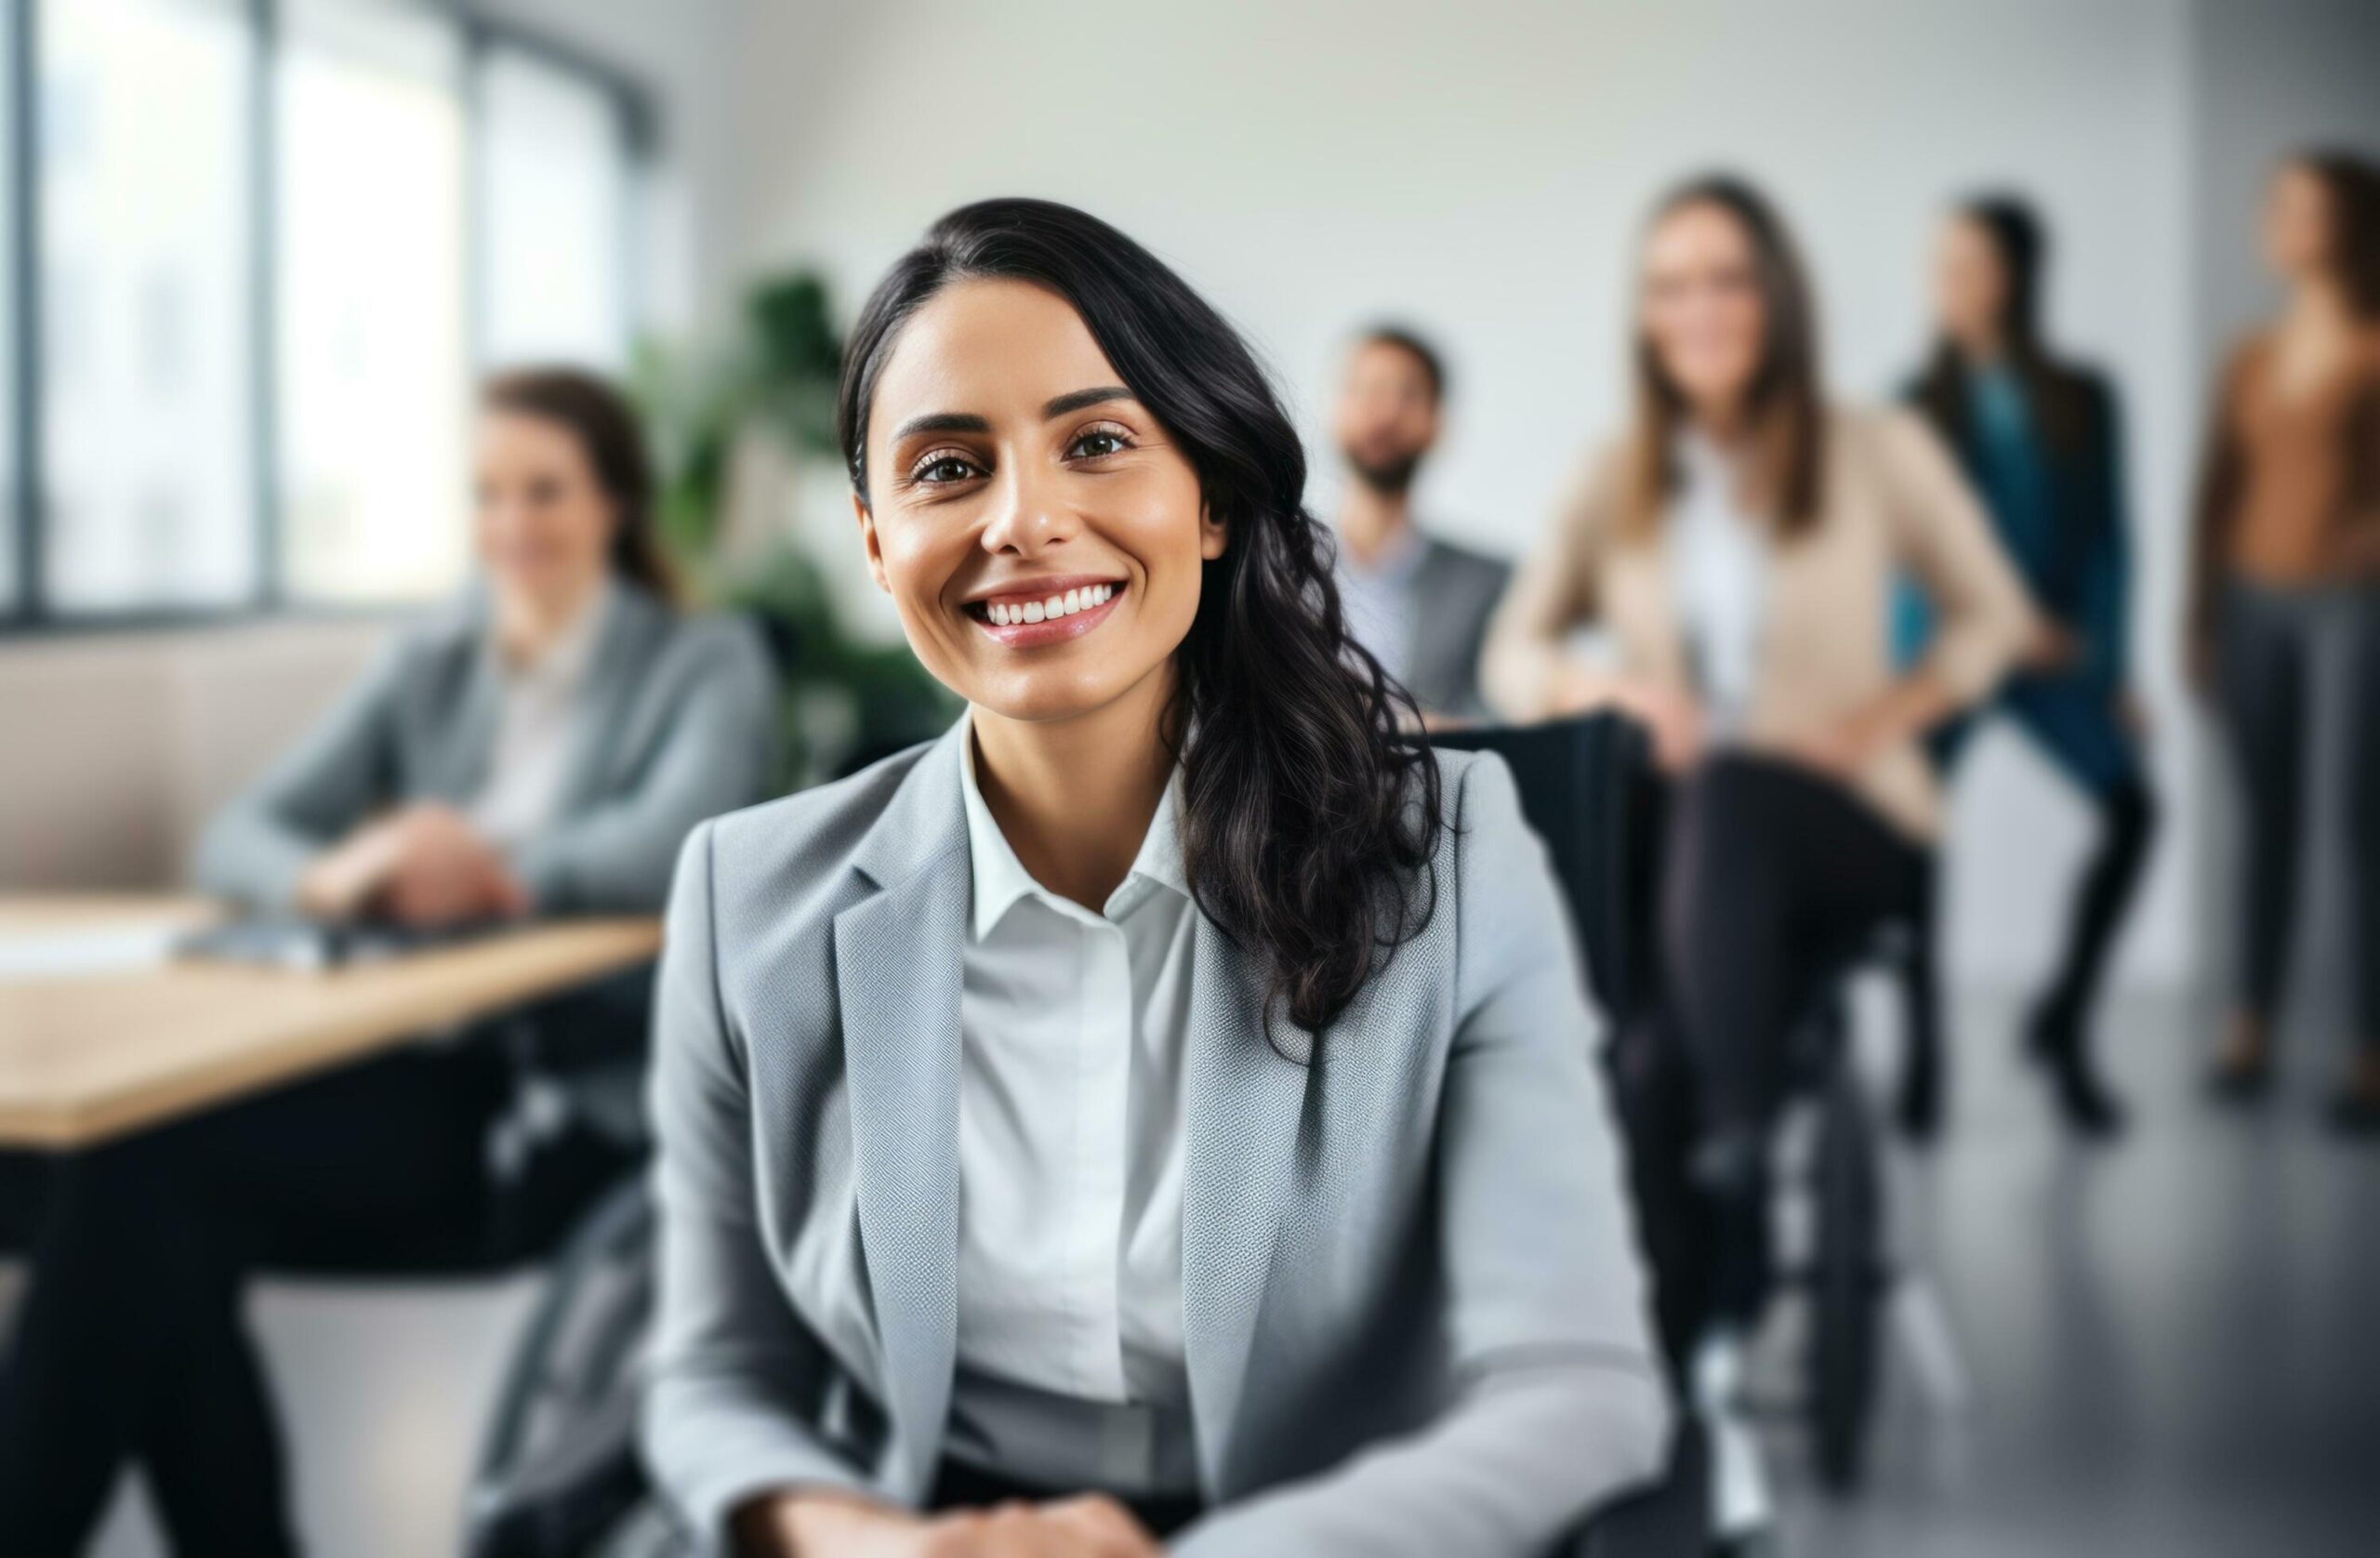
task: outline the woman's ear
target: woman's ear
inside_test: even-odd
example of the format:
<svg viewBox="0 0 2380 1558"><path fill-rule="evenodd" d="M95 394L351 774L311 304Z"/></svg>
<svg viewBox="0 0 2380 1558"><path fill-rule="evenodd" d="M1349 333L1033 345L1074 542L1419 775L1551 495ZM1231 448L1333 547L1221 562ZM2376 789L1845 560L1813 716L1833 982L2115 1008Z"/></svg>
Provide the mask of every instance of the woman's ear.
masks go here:
<svg viewBox="0 0 2380 1558"><path fill-rule="evenodd" d="M1214 561L1223 553L1228 537L1227 529L1223 521L1215 517L1210 506L1202 502L1199 517L1200 534L1200 552L1203 561Z"/></svg>
<svg viewBox="0 0 2380 1558"><path fill-rule="evenodd" d="M863 497L854 491L852 500L854 516L860 529L869 570L879 589L890 595L891 589L884 567L879 542L872 514Z"/></svg>

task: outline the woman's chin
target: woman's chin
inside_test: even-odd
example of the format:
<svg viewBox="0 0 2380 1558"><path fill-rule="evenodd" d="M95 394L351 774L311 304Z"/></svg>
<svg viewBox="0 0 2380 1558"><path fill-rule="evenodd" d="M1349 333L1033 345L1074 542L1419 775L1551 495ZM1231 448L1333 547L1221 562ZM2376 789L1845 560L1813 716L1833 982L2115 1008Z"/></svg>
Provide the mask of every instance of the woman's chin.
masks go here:
<svg viewBox="0 0 2380 1558"><path fill-rule="evenodd" d="M963 693L972 706L990 715L1021 723L1050 724L1096 714L1115 704L1140 680L1117 676L1112 667L1096 664L1094 655L1066 655L1085 661L1081 666L1044 665L1028 671L1015 669L982 677Z"/></svg>

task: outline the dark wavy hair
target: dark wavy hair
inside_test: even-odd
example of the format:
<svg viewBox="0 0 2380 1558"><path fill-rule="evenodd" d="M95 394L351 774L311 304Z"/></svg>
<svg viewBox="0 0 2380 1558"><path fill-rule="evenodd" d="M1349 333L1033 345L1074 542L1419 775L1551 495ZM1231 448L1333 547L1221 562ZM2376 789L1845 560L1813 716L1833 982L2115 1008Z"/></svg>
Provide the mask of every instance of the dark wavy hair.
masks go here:
<svg viewBox="0 0 2380 1558"><path fill-rule="evenodd" d="M2340 148L2317 147L2300 150L2288 157L2281 166L2307 171L2321 186L2326 193L2332 233L2330 266L2335 282L2359 323L2380 323L2380 165L2360 152Z"/></svg>
<svg viewBox="0 0 2380 1558"><path fill-rule="evenodd" d="M1824 481L1824 396L1819 363L1819 329L1815 298L1800 252L1779 211L1755 185L1731 173L1699 175L1674 187L1659 201L1645 230L1646 239L1669 217L1699 205L1726 213L1747 238L1764 315L1763 350L1750 390L1750 410L1758 461L1759 496L1769 505L1779 535L1797 538L1817 525ZM1640 325L1634 337L1635 409L1623 524L1642 536L1657 529L1679 482L1675 441L1686 415L1686 402Z"/></svg>
<svg viewBox="0 0 2380 1558"><path fill-rule="evenodd" d="M1223 554L1204 563L1198 609L1176 655L1176 701L1166 725L1184 775L1183 865L1197 904L1264 969L1267 1028L1276 1010L1317 1036L1342 1013L1377 968L1426 924L1435 903L1432 863L1443 825L1435 759L1400 733L1412 701L1349 636L1333 578L1327 534L1304 507L1305 455L1265 373L1225 319L1146 248L1095 217L1056 203L1011 197L972 204L946 214L887 274L865 305L850 338L837 411L840 438L860 503L869 503L866 446L876 382L906 322L945 287L976 279L1016 279L1048 288L1071 303L1121 379L1191 460L1208 509L1226 529Z"/></svg>
<svg viewBox="0 0 2380 1558"><path fill-rule="evenodd" d="M574 436L595 479L614 506L615 523L607 561L614 574L640 586L668 605L681 603L678 577L659 540L654 477L638 416L628 399L605 378L575 367L544 365L515 368L493 375L482 385L482 409L522 416L554 425Z"/></svg>
<svg viewBox="0 0 2380 1558"><path fill-rule="evenodd" d="M1991 245L2006 281L2001 321L2009 363L2017 375L2051 447L2062 454L2074 453L2091 434L2091 396L2087 381L2051 352L2043 325L2043 295L2050 250L2048 228L2030 202L2012 192L1993 192L1969 197L1953 207L1952 217L1974 227ZM1969 422L1970 368L1958 346L1943 335L1937 337L1916 387L1915 401L1951 448L1963 443Z"/></svg>

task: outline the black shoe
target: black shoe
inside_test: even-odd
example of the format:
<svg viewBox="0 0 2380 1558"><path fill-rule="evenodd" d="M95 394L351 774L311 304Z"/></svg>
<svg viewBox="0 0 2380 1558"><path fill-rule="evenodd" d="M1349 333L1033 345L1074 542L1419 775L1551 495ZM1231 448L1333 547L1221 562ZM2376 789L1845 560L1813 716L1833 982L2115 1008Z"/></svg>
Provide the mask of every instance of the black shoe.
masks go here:
<svg viewBox="0 0 2380 1558"><path fill-rule="evenodd" d="M2245 1063L2218 1061L2210 1065L2204 1076L2204 1087L2208 1096L2219 1102L2235 1106L2244 1106L2261 1102L2271 1091L2273 1074L2271 1062L2261 1060Z"/></svg>
<svg viewBox="0 0 2380 1558"><path fill-rule="evenodd" d="M2030 1056L2045 1068L2061 1114L2071 1130L2086 1138L2108 1140L2122 1134L2126 1122L2124 1108L2098 1075L2083 1044L2079 1020L2064 1009L2050 1006L2036 1016L2029 1029L2025 1047Z"/></svg>
<svg viewBox="0 0 2380 1558"><path fill-rule="evenodd" d="M2380 1140L2380 1099L2364 1088L2348 1085L2334 1094L2325 1112L2334 1131L2344 1137L2366 1140Z"/></svg>
<svg viewBox="0 0 2380 1558"><path fill-rule="evenodd" d="M1912 1056L1908 1062L1901 1079L1895 1116L1904 1139L1916 1147L1932 1145L1940 1136L1943 1116L1942 1080L1938 1062L1931 1056Z"/></svg>

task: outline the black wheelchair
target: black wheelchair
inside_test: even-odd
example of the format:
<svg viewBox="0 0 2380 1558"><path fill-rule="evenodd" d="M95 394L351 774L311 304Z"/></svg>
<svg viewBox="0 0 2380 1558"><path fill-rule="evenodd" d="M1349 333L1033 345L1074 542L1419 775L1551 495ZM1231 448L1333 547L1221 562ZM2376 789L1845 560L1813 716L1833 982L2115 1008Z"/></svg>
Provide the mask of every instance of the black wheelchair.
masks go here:
<svg viewBox="0 0 2380 1558"><path fill-rule="evenodd" d="M1804 1402L1820 1482L1831 1492L1848 1493L1858 1486L1878 1381L1887 1299L1894 1279L1888 1263L1884 1147L1878 1115L1856 1066L1845 987L1853 974L1877 962L1899 963L1919 950L1910 932L1897 927L1872 941L1836 949L1817 984L1819 998L1796 1029L1792 1092L1814 1109L1809 1152L1792 1188L1809 1210L1805 1259L1778 1274L1807 1295L1809 1321L1803 1369ZM1597 715L1534 726L1475 728L1437 733L1436 746L1496 752L1512 768L1526 818L1543 838L1574 921L1593 997L1612 1028L1614 1090L1635 1159L1640 1208L1680 1206L1681 1195L1646 1194L1649 1158L1675 1152L1678 1142L1653 1139L1663 1128L1629 1077L1617 1047L1659 1023L1654 924L1663 830L1664 792L1645 733L1620 716ZM1692 1284L1677 1229L1639 1227L1651 1256L1665 1340L1682 1378L1692 1304L1678 1305L1674 1288Z"/></svg>

